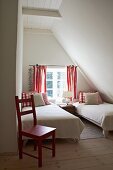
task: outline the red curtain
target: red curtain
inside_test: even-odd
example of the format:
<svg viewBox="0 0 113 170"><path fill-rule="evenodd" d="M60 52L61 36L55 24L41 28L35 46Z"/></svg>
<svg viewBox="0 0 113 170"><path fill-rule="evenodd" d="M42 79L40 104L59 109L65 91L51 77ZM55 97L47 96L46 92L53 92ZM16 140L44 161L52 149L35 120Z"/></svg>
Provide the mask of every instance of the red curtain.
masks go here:
<svg viewBox="0 0 113 170"><path fill-rule="evenodd" d="M76 99L76 95L77 81L77 69L76 68L78 67L74 66L67 66L67 83L68 91L72 91L73 92L73 96L75 100Z"/></svg>
<svg viewBox="0 0 113 170"><path fill-rule="evenodd" d="M37 91L38 93L41 92L46 92L46 66L40 65L42 66L33 66L33 91Z"/></svg>

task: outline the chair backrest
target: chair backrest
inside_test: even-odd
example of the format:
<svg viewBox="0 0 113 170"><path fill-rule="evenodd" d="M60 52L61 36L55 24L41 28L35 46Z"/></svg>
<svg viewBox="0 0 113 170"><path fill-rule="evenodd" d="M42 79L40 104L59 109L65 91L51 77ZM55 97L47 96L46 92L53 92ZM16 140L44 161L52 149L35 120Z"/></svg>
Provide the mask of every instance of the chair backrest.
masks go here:
<svg viewBox="0 0 113 170"><path fill-rule="evenodd" d="M35 107L34 98L32 94L29 99L19 99L18 96L15 96L15 101L17 114L18 122L18 127L19 131L22 131L22 121L21 117L24 115L31 114L33 114L33 125L35 126L37 123L36 114ZM24 112L21 108L22 103L26 103L24 102L30 102L31 104L31 109L25 111Z"/></svg>

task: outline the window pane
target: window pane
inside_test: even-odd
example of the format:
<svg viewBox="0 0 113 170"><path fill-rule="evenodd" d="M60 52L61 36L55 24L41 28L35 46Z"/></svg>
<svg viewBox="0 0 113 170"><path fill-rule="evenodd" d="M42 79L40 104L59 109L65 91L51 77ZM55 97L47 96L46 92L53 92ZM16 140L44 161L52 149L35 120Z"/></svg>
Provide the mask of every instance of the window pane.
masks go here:
<svg viewBox="0 0 113 170"><path fill-rule="evenodd" d="M57 89L57 97L61 97L61 93L60 89Z"/></svg>
<svg viewBox="0 0 113 170"><path fill-rule="evenodd" d="M53 79L53 73L51 72L47 72L47 79Z"/></svg>
<svg viewBox="0 0 113 170"><path fill-rule="evenodd" d="M50 81L45 82L47 83L47 90L49 88L53 88L53 83L54 82Z"/></svg>
<svg viewBox="0 0 113 170"><path fill-rule="evenodd" d="M65 73L63 72L57 72L57 79L64 79L65 77Z"/></svg>
<svg viewBox="0 0 113 170"><path fill-rule="evenodd" d="M53 97L53 90L47 90L47 94L49 97Z"/></svg>
<svg viewBox="0 0 113 170"><path fill-rule="evenodd" d="M61 82L59 81L57 81L57 88L60 88L61 86Z"/></svg>
<svg viewBox="0 0 113 170"><path fill-rule="evenodd" d="M67 84L66 79L67 81L66 76L66 69L56 68L47 68L46 81L47 88L47 92L48 96L56 98L57 96L58 98L62 97L63 90L67 88Z"/></svg>
<svg viewBox="0 0 113 170"><path fill-rule="evenodd" d="M61 77L61 72L57 72L57 79L60 79Z"/></svg>

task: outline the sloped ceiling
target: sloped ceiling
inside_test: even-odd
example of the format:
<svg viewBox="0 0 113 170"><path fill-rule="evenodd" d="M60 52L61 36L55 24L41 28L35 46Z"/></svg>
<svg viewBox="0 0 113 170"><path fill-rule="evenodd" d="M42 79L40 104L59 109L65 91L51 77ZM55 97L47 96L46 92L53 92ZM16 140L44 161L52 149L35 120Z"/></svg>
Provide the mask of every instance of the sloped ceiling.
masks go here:
<svg viewBox="0 0 113 170"><path fill-rule="evenodd" d="M100 91L107 100L113 101L113 43L113 0L58 0L60 1L54 0L32 0L32 4L30 0L23 0L23 6L33 7L37 7L51 9L59 9L62 19L58 20L50 21L46 19L46 27L45 22L40 16L36 27L36 20L30 19L27 15L24 19L24 25L30 28L34 27L34 28L38 27L51 29L57 39L63 47L68 54L79 67L84 74L93 84L96 89Z"/></svg>
<svg viewBox="0 0 113 170"><path fill-rule="evenodd" d="M60 12L62 16L62 20L60 21L56 21L52 30L53 30L54 34L69 55L80 68L84 73L87 77L89 79L92 81L96 88L96 89L100 91L106 99L113 100L113 1L111 0L63 0L60 8Z"/></svg>

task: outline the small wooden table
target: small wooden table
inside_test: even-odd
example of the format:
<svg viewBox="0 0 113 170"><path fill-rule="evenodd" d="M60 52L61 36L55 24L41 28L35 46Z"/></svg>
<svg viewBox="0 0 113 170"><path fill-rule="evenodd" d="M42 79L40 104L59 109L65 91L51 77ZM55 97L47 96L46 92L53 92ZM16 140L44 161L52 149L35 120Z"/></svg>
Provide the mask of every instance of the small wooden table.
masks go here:
<svg viewBox="0 0 113 170"><path fill-rule="evenodd" d="M65 110L74 115L77 116L76 107L71 104L66 105L64 104L65 105L62 104L58 106Z"/></svg>

